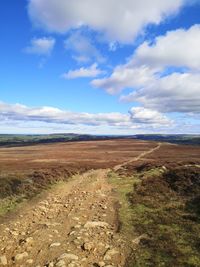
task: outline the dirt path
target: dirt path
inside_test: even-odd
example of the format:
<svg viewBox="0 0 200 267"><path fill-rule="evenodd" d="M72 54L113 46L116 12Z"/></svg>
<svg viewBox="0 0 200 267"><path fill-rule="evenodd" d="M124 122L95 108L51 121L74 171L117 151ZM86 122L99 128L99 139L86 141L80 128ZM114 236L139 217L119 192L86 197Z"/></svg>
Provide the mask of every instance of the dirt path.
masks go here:
<svg viewBox="0 0 200 267"><path fill-rule="evenodd" d="M75 176L70 182L59 185L50 190L43 200L31 204L18 214L15 219L0 225L0 266L9 266L24 267L28 266L39 267L49 266L50 267L78 267L97 266L117 267L124 266L126 256L126 241L117 231L116 200L112 191L112 187L108 182L107 176L110 170L100 170L92 170L82 175ZM160 148L160 144L154 148L145 152L132 161L136 161Z"/></svg>
<svg viewBox="0 0 200 267"><path fill-rule="evenodd" d="M135 162L141 159L147 155L148 155L154 152L159 149L160 149L160 148L162 145L163 144L159 142L156 146L156 147L153 148L147 151L145 151L138 156L122 164L115 166L114 169L116 171L123 167L124 166L129 163Z"/></svg>
<svg viewBox="0 0 200 267"><path fill-rule="evenodd" d="M114 208L115 200L112 196L111 188L106 181L108 170L97 170L88 172L82 175L74 177L73 181L63 185L51 191L45 200L41 201L20 214L16 220L0 227L0 237L1 241L0 246L0 262L6 264L5 266L33 266L37 267L50 266L71 266L112 266L123 266L125 255L122 254L124 242L116 231L116 213Z"/></svg>

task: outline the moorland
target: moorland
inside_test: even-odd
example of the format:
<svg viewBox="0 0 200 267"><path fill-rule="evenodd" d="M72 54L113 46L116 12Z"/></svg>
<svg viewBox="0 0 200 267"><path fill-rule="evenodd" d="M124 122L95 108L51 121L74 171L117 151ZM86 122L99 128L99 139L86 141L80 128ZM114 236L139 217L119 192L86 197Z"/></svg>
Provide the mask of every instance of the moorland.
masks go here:
<svg viewBox="0 0 200 267"><path fill-rule="evenodd" d="M180 145L158 140L142 140L135 138L103 138L103 140L63 140L48 142L29 140L24 146L24 135L22 141L13 142L13 136L3 136L0 154L0 265L5 266L86 266L167 266L189 266L193 267L200 266L200 212L199 208L200 190L200 147L196 145Z"/></svg>

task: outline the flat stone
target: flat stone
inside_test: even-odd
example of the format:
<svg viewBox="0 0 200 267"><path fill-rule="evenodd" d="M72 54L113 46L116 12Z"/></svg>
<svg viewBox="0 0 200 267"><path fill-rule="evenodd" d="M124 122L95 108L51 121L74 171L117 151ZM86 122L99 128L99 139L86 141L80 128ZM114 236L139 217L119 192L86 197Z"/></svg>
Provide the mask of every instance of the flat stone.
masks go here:
<svg viewBox="0 0 200 267"><path fill-rule="evenodd" d="M83 244L83 249L86 251L91 251L93 248L93 244L91 242L87 242Z"/></svg>
<svg viewBox="0 0 200 267"><path fill-rule="evenodd" d="M109 226L109 224L105 222L97 221L88 221L84 226L84 228L93 228L98 227L105 228Z"/></svg>
<svg viewBox="0 0 200 267"><path fill-rule="evenodd" d="M104 258L104 260L111 260L111 259L114 255L119 254L119 251L114 248L109 250L108 250L105 255Z"/></svg>
<svg viewBox="0 0 200 267"><path fill-rule="evenodd" d="M28 253L26 252L18 254L14 257L15 261L20 261L27 257L28 257Z"/></svg>
<svg viewBox="0 0 200 267"><path fill-rule="evenodd" d="M50 246L50 248L54 247L58 247L62 244L58 242L55 243L52 243Z"/></svg>
<svg viewBox="0 0 200 267"><path fill-rule="evenodd" d="M18 236L20 234L16 231L10 231L11 235L16 236Z"/></svg>
<svg viewBox="0 0 200 267"><path fill-rule="evenodd" d="M34 241L32 237L27 237L29 238L26 238L25 242L29 244L34 242Z"/></svg>
<svg viewBox="0 0 200 267"><path fill-rule="evenodd" d="M72 219L76 221L77 221L81 220L77 217L73 217Z"/></svg>
<svg viewBox="0 0 200 267"><path fill-rule="evenodd" d="M106 265L105 262L102 261L98 263L100 267L104 267Z"/></svg>
<svg viewBox="0 0 200 267"><path fill-rule="evenodd" d="M59 260L56 264L55 266L58 267L65 267L66 265L64 260Z"/></svg>
<svg viewBox="0 0 200 267"><path fill-rule="evenodd" d="M78 256L75 255L70 253L65 253L61 255L58 259L58 261L66 259L71 260L78 260Z"/></svg>
<svg viewBox="0 0 200 267"><path fill-rule="evenodd" d="M34 260L33 262L33 259L29 259L25 262L28 264L33 264Z"/></svg>
<svg viewBox="0 0 200 267"><path fill-rule="evenodd" d="M8 264L7 259L5 255L1 256L0 257L0 265L5 266Z"/></svg>

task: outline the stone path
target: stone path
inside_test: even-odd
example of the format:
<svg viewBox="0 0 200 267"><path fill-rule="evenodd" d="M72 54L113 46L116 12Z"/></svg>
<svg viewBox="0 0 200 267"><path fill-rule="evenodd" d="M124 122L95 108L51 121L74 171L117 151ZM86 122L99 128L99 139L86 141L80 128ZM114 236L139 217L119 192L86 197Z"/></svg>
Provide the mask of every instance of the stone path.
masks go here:
<svg viewBox="0 0 200 267"><path fill-rule="evenodd" d="M11 222L0 226L0 266L9 266L24 267L28 266L41 267L46 266L53 267L100 266L114 266L119 267L124 265L125 259L125 249L126 242L117 232L117 219L115 207L116 200L112 195L112 189L107 181L107 174L110 170L99 170L95 171L90 171L82 175L77 176L70 182L59 186L50 191L47 197L43 200L36 203L23 211Z"/></svg>

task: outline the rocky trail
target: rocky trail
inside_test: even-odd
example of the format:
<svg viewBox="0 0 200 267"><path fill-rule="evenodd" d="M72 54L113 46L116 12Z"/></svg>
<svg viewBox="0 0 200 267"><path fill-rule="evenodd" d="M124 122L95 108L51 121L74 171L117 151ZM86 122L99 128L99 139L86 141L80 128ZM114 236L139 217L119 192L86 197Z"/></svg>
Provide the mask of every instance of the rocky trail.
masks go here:
<svg viewBox="0 0 200 267"><path fill-rule="evenodd" d="M42 267L46 266L51 267L84 267L89 266L104 267L120 267L124 266L128 251L128 245L126 239L118 231L117 200L112 187L108 182L108 177L109 169L101 169L90 171L81 175L74 176L70 182L58 185L49 190L44 197L32 203L25 205L24 209L17 213L12 220L8 220L0 225L0 266L8 266L24 267L29 266L38 267ZM151 153L160 147L160 143L156 148L141 154L136 160L137 160L149 153Z"/></svg>
<svg viewBox="0 0 200 267"><path fill-rule="evenodd" d="M123 266L125 256L123 253L124 241L117 232L116 213L114 206L116 201L112 196L111 188L106 181L108 170L98 170L96 171L90 171L82 175L74 177L72 181L66 184L60 186L49 193L46 199L35 204L30 209L26 208L24 212L20 213L14 221L6 224L2 224L0 228L0 236L1 240L0 247L0 266L38 266L62 267L67 266L71 267L80 266Z"/></svg>

